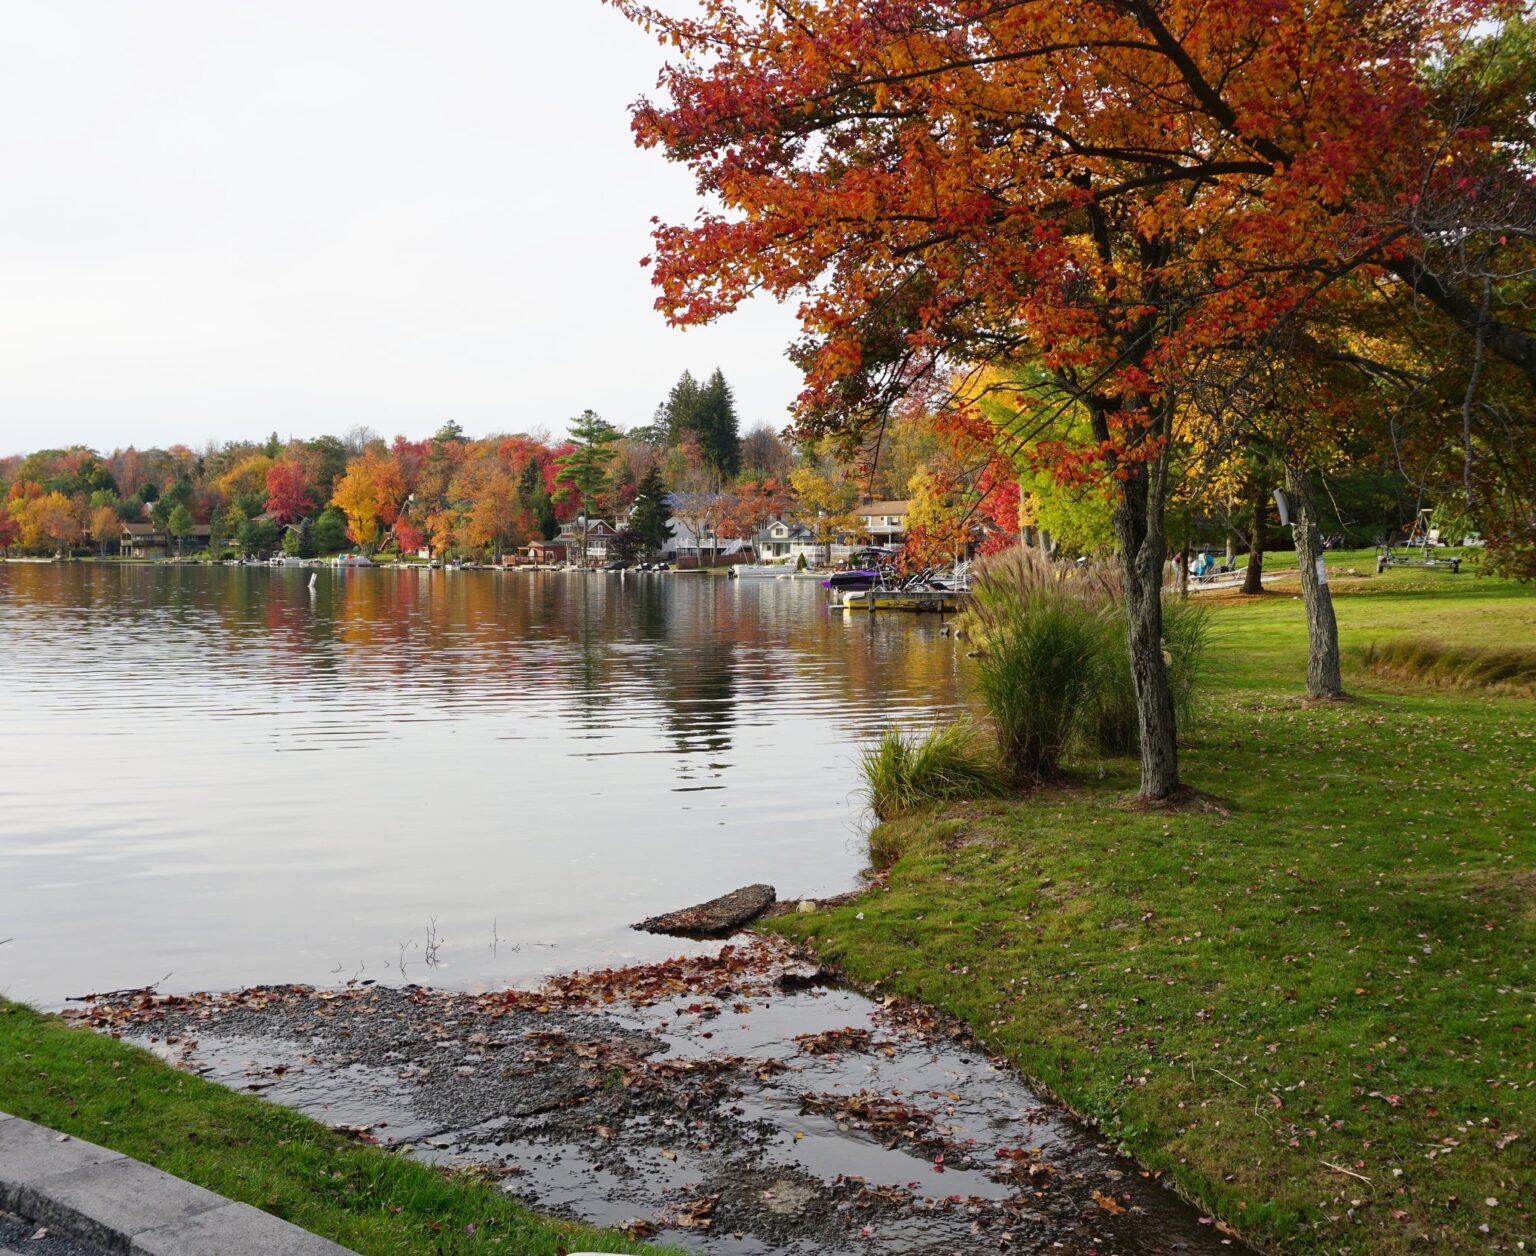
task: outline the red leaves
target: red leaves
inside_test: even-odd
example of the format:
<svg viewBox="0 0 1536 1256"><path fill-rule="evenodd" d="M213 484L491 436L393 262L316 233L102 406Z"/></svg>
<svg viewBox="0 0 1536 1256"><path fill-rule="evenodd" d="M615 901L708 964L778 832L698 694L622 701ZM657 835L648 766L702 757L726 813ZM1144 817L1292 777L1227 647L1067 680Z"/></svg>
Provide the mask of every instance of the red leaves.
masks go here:
<svg viewBox="0 0 1536 1256"><path fill-rule="evenodd" d="M266 473L267 498L266 507L279 524L293 522L310 514L314 507L314 502L309 490L305 469L298 461L285 458L273 464Z"/></svg>
<svg viewBox="0 0 1536 1256"><path fill-rule="evenodd" d="M684 163L724 207L685 224L657 224L652 265L659 307L673 323L710 322L758 291L801 300L804 340L794 352L807 380L797 408L803 433L849 432L955 362L1038 360L1100 402L1109 437L1092 450L1055 449L1057 470L1070 483L1159 456L1157 412L1192 357L1264 335L1313 292L1317 270L1372 248L1380 205L1439 177L1423 155L1440 151L1451 182L1469 177L1438 140L1418 75L1442 41L1481 11L1481 0L1434 0L1408 24L1384 1L1349 10L1291 0L1236 0L1217 11L1181 0L1160 8L1087 4L974 6L962 0L833 1L792 11L757 0L720 0L683 19L630 0L609 1L682 55L662 75L663 100L640 102L632 114L637 141Z"/></svg>

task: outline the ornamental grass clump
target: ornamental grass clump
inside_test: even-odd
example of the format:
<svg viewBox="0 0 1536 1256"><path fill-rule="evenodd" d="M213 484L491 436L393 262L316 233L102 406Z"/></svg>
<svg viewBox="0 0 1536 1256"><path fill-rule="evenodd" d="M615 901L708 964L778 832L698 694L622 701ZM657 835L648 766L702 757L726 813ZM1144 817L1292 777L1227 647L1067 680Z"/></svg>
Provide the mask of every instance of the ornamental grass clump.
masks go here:
<svg viewBox="0 0 1536 1256"><path fill-rule="evenodd" d="M1487 691L1516 696L1536 696L1536 649L1528 647L1475 647L1457 646L1422 637L1404 637L1366 647L1363 660L1367 668L1382 675L1443 686Z"/></svg>
<svg viewBox="0 0 1536 1256"><path fill-rule="evenodd" d="M1083 749L1107 756L1135 755L1139 747L1139 727L1134 683L1128 662L1124 615L1118 606L1100 615L1099 622L1104 636L1096 658L1101 671L1086 706L1080 732ZM1197 716L1197 684L1208 638L1208 616L1204 608L1184 602L1167 602L1163 608L1163 637L1165 662L1179 727L1188 727Z"/></svg>
<svg viewBox="0 0 1536 1256"><path fill-rule="evenodd" d="M976 662L974 686L994 726L1000 756L1017 785L1034 785L1059 777L1061 764L1101 683L1104 612L1055 590L1038 592L1026 599L1000 597L982 613L985 640Z"/></svg>
<svg viewBox="0 0 1536 1256"><path fill-rule="evenodd" d="M969 631L978 643L974 686L992 721L1002 759L1016 783L1027 787L1060 777L1062 761L1072 748L1105 755L1133 754L1138 750L1139 730L1135 692L1126 645L1126 625L1118 568L1097 562L1058 563L1035 550L1019 547L987 562L976 578ZM1207 634L1205 612L1184 603L1164 607L1164 650L1180 723L1193 719L1196 682Z"/></svg>
<svg viewBox="0 0 1536 1256"><path fill-rule="evenodd" d="M929 803L999 796L1008 783L995 755L975 726L965 720L910 736L895 729L887 730L876 743L862 751L860 765L865 781L867 803L877 818L885 821Z"/></svg>

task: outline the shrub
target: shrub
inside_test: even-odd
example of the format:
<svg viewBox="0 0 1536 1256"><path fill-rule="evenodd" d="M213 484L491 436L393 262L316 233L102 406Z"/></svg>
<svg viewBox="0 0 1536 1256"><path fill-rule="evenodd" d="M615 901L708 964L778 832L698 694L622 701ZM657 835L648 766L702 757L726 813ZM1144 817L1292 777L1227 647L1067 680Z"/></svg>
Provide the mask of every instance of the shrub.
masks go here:
<svg viewBox="0 0 1536 1256"><path fill-rule="evenodd" d="M1450 687L1477 689L1523 696L1536 696L1536 649L1525 647L1460 647L1425 638L1403 637L1378 645L1368 646L1363 653L1365 666L1378 674Z"/></svg>
<svg viewBox="0 0 1536 1256"><path fill-rule="evenodd" d="M1021 546L987 562L976 578L969 630L979 643L975 685L997 732L1000 753L1020 784L1037 783L1059 775L1062 758L1074 743L1091 752L1115 755L1136 753L1139 741L1139 722L1126 642L1126 627L1119 572L1112 564L1091 562L1061 564ZM1164 648L1180 725L1193 720L1199 669L1208 633L1205 611L1184 602L1164 606Z"/></svg>
<svg viewBox="0 0 1536 1256"><path fill-rule="evenodd" d="M1084 748L1105 755L1134 755L1139 748L1139 727L1135 693L1126 644L1126 627L1123 612L1118 607L1099 618L1104 637L1097 656L1101 671L1087 704L1080 730ZM1179 727L1184 728L1193 722L1197 713L1196 697L1199 671L1208 637L1208 616L1204 608L1184 602L1165 602L1163 609L1163 636L1165 659Z"/></svg>
<svg viewBox="0 0 1536 1256"><path fill-rule="evenodd" d="M1083 602L1051 590L1014 602L998 601L986 612L984 642L975 670L975 688L993 723L1000 755L1018 783L1035 784L1059 776L1060 764L1102 682L1106 615Z"/></svg>
<svg viewBox="0 0 1536 1256"><path fill-rule="evenodd" d="M943 801L996 796L1004 791L1007 779L973 724L963 721L910 737L895 729L887 730L875 744L863 750L860 760L868 804L878 819L887 820L925 804Z"/></svg>

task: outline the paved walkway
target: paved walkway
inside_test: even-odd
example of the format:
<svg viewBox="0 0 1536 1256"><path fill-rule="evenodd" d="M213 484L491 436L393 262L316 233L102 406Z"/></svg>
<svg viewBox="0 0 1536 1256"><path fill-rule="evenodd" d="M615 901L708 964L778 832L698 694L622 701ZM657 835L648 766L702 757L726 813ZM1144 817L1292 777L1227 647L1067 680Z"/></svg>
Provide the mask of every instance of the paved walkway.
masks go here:
<svg viewBox="0 0 1536 1256"><path fill-rule="evenodd" d="M231 1201L123 1155L0 1112L0 1221L8 1214L34 1227L18 1243L13 1230L0 1230L0 1256L17 1245L29 1256L94 1256L101 1251L118 1256L347 1256L349 1251L257 1209ZM57 1238L74 1240L51 1252L41 1245ZM29 1234L47 1227L49 1238L32 1243Z"/></svg>

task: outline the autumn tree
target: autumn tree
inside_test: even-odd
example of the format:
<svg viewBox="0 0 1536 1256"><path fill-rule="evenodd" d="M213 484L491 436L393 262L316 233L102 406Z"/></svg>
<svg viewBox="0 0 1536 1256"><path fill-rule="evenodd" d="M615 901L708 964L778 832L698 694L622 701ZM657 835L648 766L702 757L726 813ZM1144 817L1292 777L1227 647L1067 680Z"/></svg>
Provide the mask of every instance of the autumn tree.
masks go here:
<svg viewBox="0 0 1536 1256"><path fill-rule="evenodd" d="M406 489L398 465L386 454L370 448L353 462L338 483L332 501L345 515L350 539L370 552L377 546L382 530L392 525L406 496Z"/></svg>
<svg viewBox="0 0 1536 1256"><path fill-rule="evenodd" d="M792 451L777 431L767 424L759 424L748 431L741 441L741 463L743 472L760 479L773 479L785 481L792 463Z"/></svg>
<svg viewBox="0 0 1536 1256"><path fill-rule="evenodd" d="M35 549L52 549L62 553L72 547L83 535L84 529L73 502L62 492L55 490L34 496L12 497L10 507L18 522L20 543L25 547Z"/></svg>
<svg viewBox="0 0 1536 1256"><path fill-rule="evenodd" d="M793 499L788 481L769 479L740 483L729 497L722 522L723 529L729 534L751 539L755 545L757 535L773 520L787 514Z"/></svg>
<svg viewBox="0 0 1536 1256"><path fill-rule="evenodd" d="M109 544L117 540L122 533L122 522L116 509L110 505L103 504L94 508L90 517L90 534L97 543L99 556L106 557Z"/></svg>
<svg viewBox="0 0 1536 1256"><path fill-rule="evenodd" d="M266 494L265 509L280 524L294 523L310 514L314 504L309 489L305 468L297 459L285 457L272 464L266 471L265 480Z"/></svg>
<svg viewBox="0 0 1536 1256"><path fill-rule="evenodd" d="M266 508L265 502L269 493L268 476L274 466L274 460L263 453L254 453L242 458L216 479L216 487L227 500L238 502L247 513L259 513Z"/></svg>
<svg viewBox="0 0 1536 1256"><path fill-rule="evenodd" d="M722 209L655 230L658 306L677 324L702 323L729 312L754 291L799 300L804 335L793 351L807 378L797 411L801 433L834 435L851 448L915 386L967 364L1039 360L1050 379L1021 417L1021 434L1065 403L1083 408L1092 439L1081 448L1058 450L1051 469L1065 483L1100 478L1111 488L1138 711L1144 799L1165 799L1179 790L1175 717L1162 646L1161 588L1176 429L1196 365L1211 344L1258 344L1340 277L1372 264L1394 273L1463 328L1479 324L1478 312L1428 268L1431 234L1402 221L1407 196L1428 185L1454 202L1456 179L1489 151L1471 128L1454 133L1425 106L1426 72L1489 8L1475 0L1318 6L1305 0L1237 0L1216 10L1190 0L1068 0L1048 8L1021 0L899 0L873 7L859 0L716 0L695 17L673 18L638 0L610 0L679 51L662 79L668 100L635 107L637 139L687 164ZM1483 334L1513 361L1536 347L1536 339L1504 325Z"/></svg>
<svg viewBox="0 0 1536 1256"><path fill-rule="evenodd" d="M953 475L940 468L924 467L914 472L909 487L908 532L902 555L903 566L918 569L951 561L966 550L970 537L969 518L963 492Z"/></svg>
<svg viewBox="0 0 1536 1256"><path fill-rule="evenodd" d="M837 537L855 526L854 511L858 489L850 477L812 451L807 451L789 476L794 499L793 521L802 524L810 531L816 544L823 549L824 561L830 561L830 547Z"/></svg>
<svg viewBox="0 0 1536 1256"><path fill-rule="evenodd" d="M177 504L172 510L168 518L166 528L167 535L175 540L178 558L183 556L185 540L194 531L195 521L191 512L185 504Z"/></svg>
<svg viewBox="0 0 1536 1256"><path fill-rule="evenodd" d="M504 551L527 537L531 529L531 520L519 497L517 479L510 473L493 463L465 485L468 504L464 525L464 535L468 544L474 547L490 547L495 562L500 562Z"/></svg>

